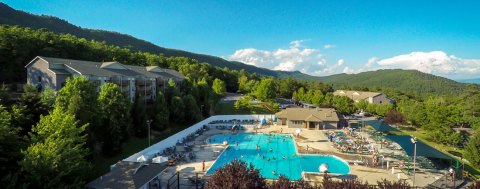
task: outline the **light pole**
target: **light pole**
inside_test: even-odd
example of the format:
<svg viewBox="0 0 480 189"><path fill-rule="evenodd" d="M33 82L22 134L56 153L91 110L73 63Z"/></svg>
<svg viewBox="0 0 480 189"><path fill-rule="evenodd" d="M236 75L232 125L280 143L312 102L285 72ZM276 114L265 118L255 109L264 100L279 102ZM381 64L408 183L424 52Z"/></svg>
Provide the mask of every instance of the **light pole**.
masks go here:
<svg viewBox="0 0 480 189"><path fill-rule="evenodd" d="M150 134L150 127L152 120L147 120L148 132L148 144L149 148L151 144L150 141L150 137L151 139Z"/></svg>
<svg viewBox="0 0 480 189"><path fill-rule="evenodd" d="M411 141L414 145L414 152L413 167L413 186L415 186L415 181L416 165L416 150L417 138L412 136Z"/></svg>

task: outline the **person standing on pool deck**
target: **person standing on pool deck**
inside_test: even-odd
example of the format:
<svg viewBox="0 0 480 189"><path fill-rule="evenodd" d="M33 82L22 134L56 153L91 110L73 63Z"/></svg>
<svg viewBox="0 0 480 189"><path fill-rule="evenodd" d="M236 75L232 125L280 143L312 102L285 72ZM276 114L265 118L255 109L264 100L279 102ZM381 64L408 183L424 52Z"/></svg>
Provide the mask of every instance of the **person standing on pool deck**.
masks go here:
<svg viewBox="0 0 480 189"><path fill-rule="evenodd" d="M203 160L202 163L202 171L205 171L205 160Z"/></svg>

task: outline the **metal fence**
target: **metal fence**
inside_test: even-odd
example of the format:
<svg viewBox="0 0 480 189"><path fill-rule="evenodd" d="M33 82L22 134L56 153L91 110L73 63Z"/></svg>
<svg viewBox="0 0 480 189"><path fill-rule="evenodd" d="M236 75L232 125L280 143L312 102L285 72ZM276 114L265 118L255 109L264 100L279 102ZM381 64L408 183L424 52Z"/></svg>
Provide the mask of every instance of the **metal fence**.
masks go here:
<svg viewBox="0 0 480 189"><path fill-rule="evenodd" d="M166 187L168 189L203 189L205 185L205 181L203 178L203 174L199 173L178 172L177 172L168 179Z"/></svg>

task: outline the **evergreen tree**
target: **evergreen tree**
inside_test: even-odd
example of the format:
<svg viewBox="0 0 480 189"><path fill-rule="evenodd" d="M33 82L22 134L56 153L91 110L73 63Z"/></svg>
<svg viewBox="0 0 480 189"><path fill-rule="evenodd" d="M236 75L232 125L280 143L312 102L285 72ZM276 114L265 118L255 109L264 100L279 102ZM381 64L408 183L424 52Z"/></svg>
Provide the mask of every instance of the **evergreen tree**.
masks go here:
<svg viewBox="0 0 480 189"><path fill-rule="evenodd" d="M23 154L22 156L21 151L24 147L25 142L23 138L19 137L18 133L20 130L20 128L16 127L11 124L12 118L11 114L0 104L0 179L0 188L7 188L7 184L8 185L12 184L12 181L8 178L13 176L18 170L18 166L17 161L23 158Z"/></svg>
<svg viewBox="0 0 480 189"><path fill-rule="evenodd" d="M136 94L135 100L132 106L131 110L132 122L133 124L130 131L133 135L140 137L143 137L147 135L148 129L147 121L148 119L146 113L146 108L144 98L138 94Z"/></svg>
<svg viewBox="0 0 480 189"><path fill-rule="evenodd" d="M39 121L41 115L47 115L51 107L46 104L42 102L41 95L37 91L35 86L26 84L22 87L24 92L17 101L14 108L14 115L15 119L12 120L14 125L18 126L22 129L20 133L22 135L26 135L31 129L31 127Z"/></svg>
<svg viewBox="0 0 480 189"><path fill-rule="evenodd" d="M153 114L154 112L153 120L152 124L153 128L160 131L165 129L168 125L169 121L169 117L170 115L168 105L162 92L159 92L157 95L156 100L154 105L154 109Z"/></svg>
<svg viewBox="0 0 480 189"><path fill-rule="evenodd" d="M197 103L192 95L187 95L182 98L185 108L184 112L185 111L184 118L186 122L191 123L197 122L201 117L200 113L200 109L197 104Z"/></svg>
<svg viewBox="0 0 480 189"><path fill-rule="evenodd" d="M465 158L473 165L477 168L480 168L480 134L474 134L469 140L469 141L465 147Z"/></svg>
<svg viewBox="0 0 480 189"><path fill-rule="evenodd" d="M170 116L171 120L176 121L174 122L180 123L185 121L184 119L185 113L184 115L185 107L185 106L181 97L177 96L174 96L171 101L170 112Z"/></svg>

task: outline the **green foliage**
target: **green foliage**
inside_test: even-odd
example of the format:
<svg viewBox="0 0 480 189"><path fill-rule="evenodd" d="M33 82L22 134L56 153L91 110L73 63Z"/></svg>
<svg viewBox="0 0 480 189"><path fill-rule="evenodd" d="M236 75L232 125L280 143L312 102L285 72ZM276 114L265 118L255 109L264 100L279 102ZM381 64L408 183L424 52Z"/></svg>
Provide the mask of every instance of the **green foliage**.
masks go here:
<svg viewBox="0 0 480 189"><path fill-rule="evenodd" d="M103 148L102 148L104 152L115 151L121 151L121 141L128 139L128 131L132 121L130 114L130 102L125 94L121 92L120 88L118 85L111 83L105 83L100 87L100 91L98 95L98 101L102 114L102 129L99 130L98 133L102 133L102 138Z"/></svg>
<svg viewBox="0 0 480 189"><path fill-rule="evenodd" d="M347 86L351 88L359 88L361 89L367 87L371 89L375 88L388 89L393 89L408 93L417 94L426 96L431 95L457 95L463 92L467 88L466 84L459 83L452 80L414 70L388 69L390 70L381 70L358 73L359 74L338 74L319 78L319 81L324 82L329 84L333 84L334 87Z"/></svg>
<svg viewBox="0 0 480 189"><path fill-rule="evenodd" d="M41 103L46 106L50 111L51 108L52 110L55 103L55 91L48 86L46 86L43 90L40 95L40 99Z"/></svg>
<svg viewBox="0 0 480 189"><path fill-rule="evenodd" d="M63 111L67 112L75 116L79 120L81 125L89 123L91 128L99 125L97 121L99 117L100 108L97 102L97 98L96 87L93 83L89 82L85 77L75 77L72 79L67 79L65 86L59 91L56 99L55 106Z"/></svg>
<svg viewBox="0 0 480 189"><path fill-rule="evenodd" d="M143 97L138 94L136 94L135 100L132 106L131 112L132 120L132 126L129 132L136 136L141 137L146 136L148 131L148 127L147 123L148 117L147 119L145 100Z"/></svg>
<svg viewBox="0 0 480 189"><path fill-rule="evenodd" d="M226 87L224 81L221 80L217 78L215 78L212 85L213 94L214 94L217 100L219 100L221 98L226 96Z"/></svg>
<svg viewBox="0 0 480 189"><path fill-rule="evenodd" d="M194 123L200 120L200 108L199 108L195 99L192 95L185 95L182 100L185 107L184 112L185 112L184 117L185 122L190 123Z"/></svg>
<svg viewBox="0 0 480 189"><path fill-rule="evenodd" d="M480 168L480 134L475 134L474 136L470 137L470 139L466 146L464 151L465 151L464 155L467 160L473 165L477 168Z"/></svg>
<svg viewBox="0 0 480 189"><path fill-rule="evenodd" d="M343 114L351 114L355 112L355 109L353 105L353 100L345 96L334 96L332 106L339 112Z"/></svg>
<svg viewBox="0 0 480 189"><path fill-rule="evenodd" d="M273 78L264 78L266 79L262 79L259 84L256 88L254 94L255 97L262 101L271 101L276 99L277 87L276 83L275 83Z"/></svg>
<svg viewBox="0 0 480 189"><path fill-rule="evenodd" d="M389 104L377 104L375 110L375 114L383 117L386 115L389 110L393 109L393 105Z"/></svg>
<svg viewBox="0 0 480 189"><path fill-rule="evenodd" d="M169 112L168 105L162 92L159 92L157 95L154 106L154 112L153 110L154 115L153 117L152 128L157 130L160 131L164 130L168 125L169 121Z"/></svg>
<svg viewBox="0 0 480 189"><path fill-rule="evenodd" d="M10 103L11 99L9 94L9 90L7 86L8 85L2 84L0 87L0 105L4 105L5 106L10 105Z"/></svg>
<svg viewBox="0 0 480 189"><path fill-rule="evenodd" d="M247 95L245 96L244 97L239 99L240 100L235 101L234 106L236 110L239 110L250 111L252 107L251 102L254 99L251 96Z"/></svg>
<svg viewBox="0 0 480 189"><path fill-rule="evenodd" d="M15 119L13 119L13 124L18 126L22 129L20 133L22 135L26 135L31 129L31 127L39 121L41 115L46 115L52 107L42 101L41 94L37 93L35 87L31 85L26 84L23 88L24 88L24 92L17 101L17 102L12 108L13 115Z"/></svg>
<svg viewBox="0 0 480 189"><path fill-rule="evenodd" d="M73 115L57 107L53 111L50 115L41 117L39 122L32 130L32 144L23 153L25 157L20 163L22 170L26 173L25 177L30 188L73 188L82 187L91 165L84 159L88 154L88 150L84 148L87 138L84 132L89 124L80 125Z"/></svg>
<svg viewBox="0 0 480 189"><path fill-rule="evenodd" d="M0 187L3 188L11 182L10 180L6 179L8 175L13 175L18 169L17 161L23 157L20 150L24 148L24 142L23 138L19 137L18 133L20 129L11 124L12 122L12 117L10 113L0 104L0 179Z"/></svg>
<svg viewBox="0 0 480 189"><path fill-rule="evenodd" d="M170 112L170 116L171 120L172 120L179 123L184 122L185 112L184 114L185 109L185 106L182 98L178 96L174 96L171 100Z"/></svg>
<svg viewBox="0 0 480 189"><path fill-rule="evenodd" d="M361 110L365 111L367 108L369 103L365 100L360 100L360 101L354 104L357 110Z"/></svg>

